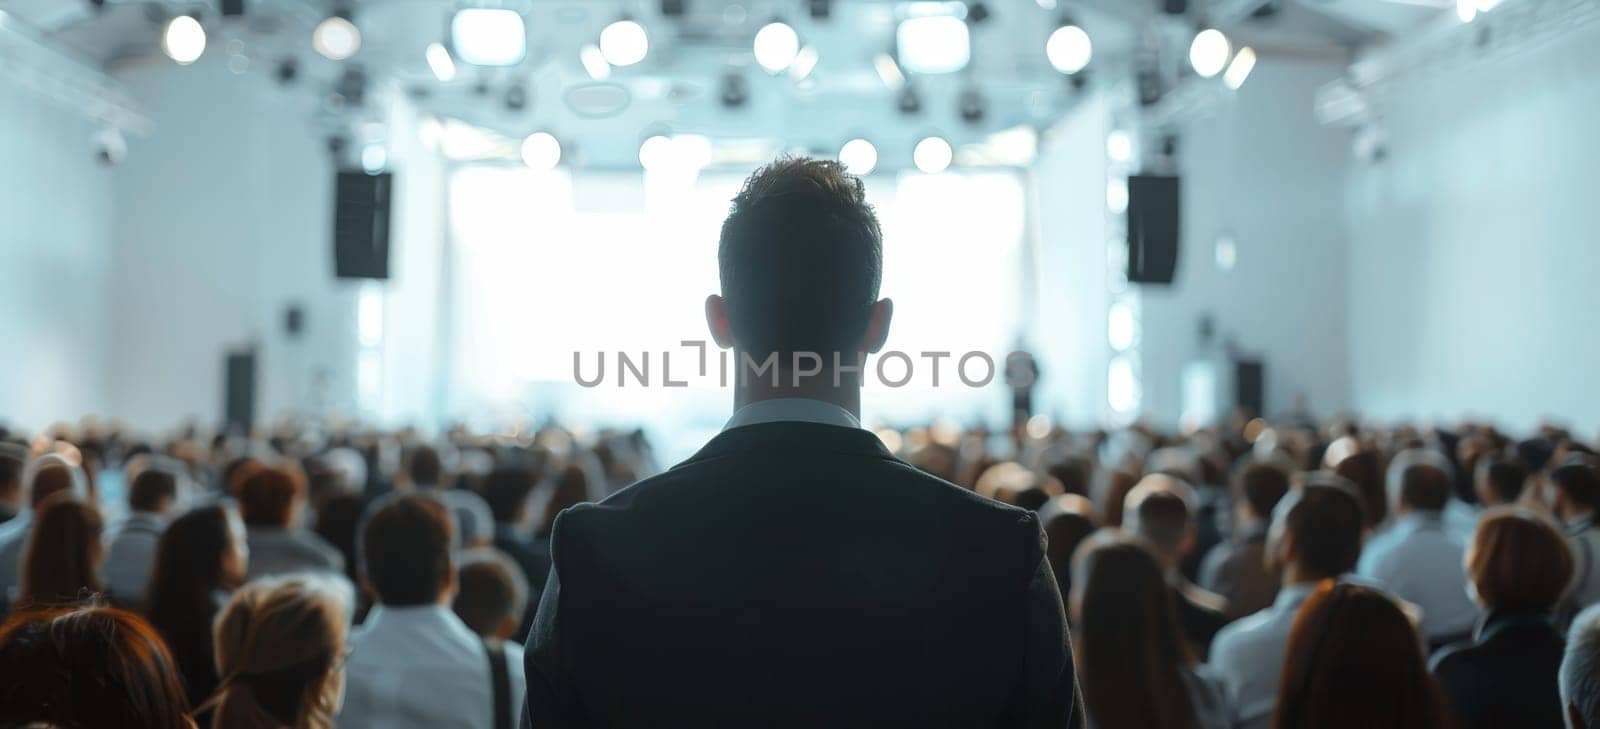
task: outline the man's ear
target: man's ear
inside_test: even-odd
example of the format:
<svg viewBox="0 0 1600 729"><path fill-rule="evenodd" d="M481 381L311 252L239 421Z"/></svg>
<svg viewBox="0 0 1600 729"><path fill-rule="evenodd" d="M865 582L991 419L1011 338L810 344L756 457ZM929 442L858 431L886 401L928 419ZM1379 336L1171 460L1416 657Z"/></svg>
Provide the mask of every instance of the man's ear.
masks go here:
<svg viewBox="0 0 1600 729"><path fill-rule="evenodd" d="M705 313L708 326L713 340L717 346L725 349L734 346L730 327L726 312L724 299L720 295L712 294L707 297L705 303Z"/></svg>
<svg viewBox="0 0 1600 729"><path fill-rule="evenodd" d="M893 301L885 297L873 304L862 345L862 351L868 353L875 353L881 350L886 342L893 313Z"/></svg>

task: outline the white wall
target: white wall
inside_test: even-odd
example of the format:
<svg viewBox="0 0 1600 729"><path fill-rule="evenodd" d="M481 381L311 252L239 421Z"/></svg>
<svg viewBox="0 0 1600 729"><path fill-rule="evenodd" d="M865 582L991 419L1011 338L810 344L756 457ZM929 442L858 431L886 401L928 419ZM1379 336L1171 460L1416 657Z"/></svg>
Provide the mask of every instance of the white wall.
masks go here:
<svg viewBox="0 0 1600 729"><path fill-rule="evenodd" d="M1343 180L1349 156L1348 133L1320 126L1312 115L1315 89L1342 73L1342 64L1264 56L1244 86L1208 116L1185 124L1180 131L1178 157L1182 183L1182 240L1175 284L1141 287L1143 412L1157 424L1176 425L1182 408L1180 377L1183 364L1197 353L1199 317L1211 312L1221 338L1232 338L1245 353L1260 356L1266 364L1266 407L1269 414L1286 412L1303 396L1311 410L1324 415L1349 406L1351 389L1346 352L1346 231L1342 211ZM1215 240L1230 230L1238 248L1235 268L1225 273L1215 265Z"/></svg>
<svg viewBox="0 0 1600 729"><path fill-rule="evenodd" d="M1600 26L1590 24L1546 46L1405 75L1377 99L1390 137L1388 160L1354 170L1349 177L1348 216L1351 236L1349 341L1356 405L1379 417L1492 415L1511 427L1526 428L1548 414L1592 434L1600 425L1600 390L1594 376L1600 356L1600 327L1593 318L1600 307L1600 125Z"/></svg>
<svg viewBox="0 0 1600 729"><path fill-rule="evenodd" d="M104 410L109 329L104 318L109 302L112 201L112 172L95 162L91 140L95 127L75 111L60 107L20 88L0 74L0 344L0 421L32 429Z"/></svg>

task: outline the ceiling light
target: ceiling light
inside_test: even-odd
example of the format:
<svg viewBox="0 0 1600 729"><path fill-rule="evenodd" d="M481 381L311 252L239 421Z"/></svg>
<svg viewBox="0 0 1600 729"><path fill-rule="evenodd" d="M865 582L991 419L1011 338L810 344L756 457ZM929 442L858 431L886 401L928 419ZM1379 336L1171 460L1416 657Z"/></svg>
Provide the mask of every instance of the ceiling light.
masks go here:
<svg viewBox="0 0 1600 729"><path fill-rule="evenodd" d="M1229 42L1225 35L1218 30L1208 28L1199 32L1192 41L1189 57L1191 65L1197 74L1203 78L1212 78L1222 71L1227 63L1231 50Z"/></svg>
<svg viewBox="0 0 1600 729"><path fill-rule="evenodd" d="M789 69L791 80L797 82L805 80L815 68L820 58L819 53L814 46L809 45L800 49Z"/></svg>
<svg viewBox="0 0 1600 729"><path fill-rule="evenodd" d="M1133 157L1133 144L1131 135L1127 132L1122 130L1114 130L1107 137L1107 156L1115 162L1127 162Z"/></svg>
<svg viewBox="0 0 1600 729"><path fill-rule="evenodd" d="M514 10L499 8L464 8L456 12L451 21L450 36L453 55L466 64L495 67L516 65L525 58L527 47L526 27L522 15Z"/></svg>
<svg viewBox="0 0 1600 729"><path fill-rule="evenodd" d="M169 58L181 65L187 65L193 63L202 55L206 45L206 32L195 17L187 15L181 15L171 19L166 25L162 38L162 50Z"/></svg>
<svg viewBox="0 0 1600 729"><path fill-rule="evenodd" d="M523 161L529 168L537 170L551 170L559 163L562 151L559 140L548 132L540 131L531 134L525 138L520 147L520 153Z"/></svg>
<svg viewBox="0 0 1600 729"><path fill-rule="evenodd" d="M1064 74L1075 74L1083 70L1090 62L1092 55L1092 45L1090 37L1081 27L1071 24L1066 24L1052 32L1046 43L1046 54L1049 61L1056 70Z"/></svg>
<svg viewBox="0 0 1600 729"><path fill-rule="evenodd" d="M611 66L597 45L587 44L580 49L580 60L581 64L591 79L595 81L603 81L609 78L611 71Z"/></svg>
<svg viewBox="0 0 1600 729"><path fill-rule="evenodd" d="M867 175L874 170L878 161L878 154L874 145L866 139L856 138L848 141L841 148L838 154L838 161L844 165L847 172L854 175Z"/></svg>
<svg viewBox="0 0 1600 729"><path fill-rule="evenodd" d="M448 82L454 79L456 74L456 68L449 52L441 43L435 42L428 45L425 54L426 60L428 65L437 79L442 82Z"/></svg>
<svg viewBox="0 0 1600 729"><path fill-rule="evenodd" d="M1464 23L1469 23L1476 17L1478 10L1478 6L1476 0L1457 0L1456 5L1456 12L1459 19Z"/></svg>
<svg viewBox="0 0 1600 729"><path fill-rule="evenodd" d="M1233 90L1237 90L1241 87L1252 71L1256 63L1256 55L1252 48L1247 46L1240 49L1224 73L1223 79L1226 86Z"/></svg>
<svg viewBox="0 0 1600 729"><path fill-rule="evenodd" d="M788 68L794 61L799 51L799 42L798 35L792 27L782 22L774 21L761 28L755 36L753 46L756 62L770 73L778 73Z"/></svg>
<svg viewBox="0 0 1600 729"><path fill-rule="evenodd" d="M630 19L623 19L609 24L601 33L599 47L605 60L613 66L624 67L643 61L648 52L649 41L647 33L642 25Z"/></svg>
<svg viewBox="0 0 1600 729"><path fill-rule="evenodd" d="M892 90L898 90L905 85L906 80L896 61L891 55L884 53L875 57L874 62L875 70L886 87Z"/></svg>
<svg viewBox="0 0 1600 729"><path fill-rule="evenodd" d="M913 151L913 160L916 167L925 174L937 174L947 170L953 158L953 150L949 142L942 138L934 136L924 138L917 143Z"/></svg>
<svg viewBox="0 0 1600 729"><path fill-rule="evenodd" d="M970 38L967 23L951 14L907 18L900 23L897 29L896 40L899 64L909 73L940 74L957 71L965 67L970 59Z"/></svg>
<svg viewBox="0 0 1600 729"><path fill-rule="evenodd" d="M340 61L350 58L360 49L361 37L359 30L346 14L335 14L321 21L313 31L312 42L313 48L321 55L332 60Z"/></svg>

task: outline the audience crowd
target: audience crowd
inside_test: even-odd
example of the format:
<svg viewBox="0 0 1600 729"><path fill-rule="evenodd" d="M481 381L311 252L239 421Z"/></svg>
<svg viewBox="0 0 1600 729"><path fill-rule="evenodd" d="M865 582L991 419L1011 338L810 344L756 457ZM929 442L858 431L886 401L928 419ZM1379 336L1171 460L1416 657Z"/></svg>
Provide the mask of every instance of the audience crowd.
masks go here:
<svg viewBox="0 0 1600 729"><path fill-rule="evenodd" d="M1273 423L1241 416L1224 425L1177 434L1141 427L1072 433L1036 417L1006 433L948 425L876 429L885 446L909 464L985 497L1037 512L1047 537L1046 554L1066 606L1087 722L1097 729L1600 727L1600 463L1593 444L1553 426L1514 438L1486 424L1380 427L1343 419L1317 424L1293 418ZM601 498L660 469L640 431L577 433L556 426L494 435L454 428L438 437L301 424L246 437L183 432L152 440L88 421L35 434L0 432L0 725L188 727L516 727L525 693L522 649L550 571L549 537L556 513Z"/></svg>

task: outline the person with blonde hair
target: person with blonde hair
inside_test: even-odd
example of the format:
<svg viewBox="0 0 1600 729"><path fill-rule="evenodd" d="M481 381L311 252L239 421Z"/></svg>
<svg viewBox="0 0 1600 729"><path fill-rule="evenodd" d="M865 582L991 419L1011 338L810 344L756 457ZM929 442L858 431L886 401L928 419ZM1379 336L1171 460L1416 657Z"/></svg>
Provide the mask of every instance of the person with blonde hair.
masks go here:
<svg viewBox="0 0 1600 729"><path fill-rule="evenodd" d="M353 597L346 583L321 575L293 575L260 579L237 590L214 625L215 660L221 680L215 696L207 707L214 711L212 726L218 729L332 729L343 696L347 633Z"/></svg>

